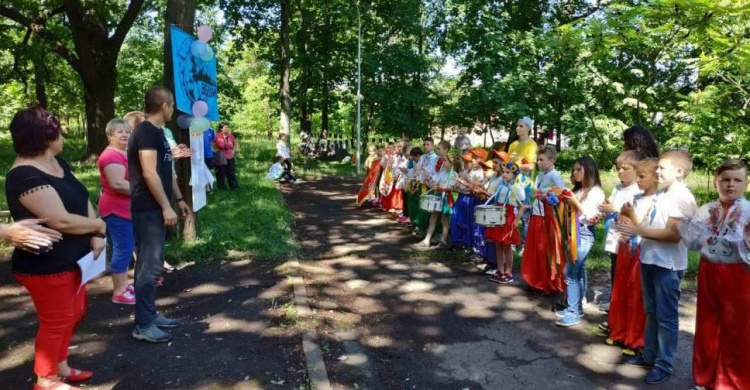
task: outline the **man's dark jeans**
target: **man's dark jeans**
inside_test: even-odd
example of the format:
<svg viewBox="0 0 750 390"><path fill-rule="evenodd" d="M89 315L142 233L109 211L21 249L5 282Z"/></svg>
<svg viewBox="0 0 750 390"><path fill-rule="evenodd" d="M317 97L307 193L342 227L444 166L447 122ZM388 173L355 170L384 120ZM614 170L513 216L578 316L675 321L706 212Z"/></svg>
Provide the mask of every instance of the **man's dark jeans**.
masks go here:
<svg viewBox="0 0 750 390"><path fill-rule="evenodd" d="M162 211L157 209L152 211L132 212L132 218L137 249L137 259L135 269L135 281L134 285L136 301L135 306L135 324L142 328L146 328L153 322L157 315L155 303L157 284L157 279L163 271L164 263L164 252L166 233Z"/></svg>

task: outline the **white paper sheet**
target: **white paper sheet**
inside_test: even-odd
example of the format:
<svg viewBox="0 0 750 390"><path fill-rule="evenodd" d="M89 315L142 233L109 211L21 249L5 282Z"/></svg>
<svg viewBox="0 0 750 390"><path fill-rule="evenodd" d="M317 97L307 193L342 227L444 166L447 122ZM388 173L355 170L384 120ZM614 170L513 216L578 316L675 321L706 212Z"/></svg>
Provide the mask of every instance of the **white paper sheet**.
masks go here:
<svg viewBox="0 0 750 390"><path fill-rule="evenodd" d="M104 273L106 269L106 239L105 242L105 248L95 260L93 250L76 262L81 270L81 284L78 290L89 281Z"/></svg>

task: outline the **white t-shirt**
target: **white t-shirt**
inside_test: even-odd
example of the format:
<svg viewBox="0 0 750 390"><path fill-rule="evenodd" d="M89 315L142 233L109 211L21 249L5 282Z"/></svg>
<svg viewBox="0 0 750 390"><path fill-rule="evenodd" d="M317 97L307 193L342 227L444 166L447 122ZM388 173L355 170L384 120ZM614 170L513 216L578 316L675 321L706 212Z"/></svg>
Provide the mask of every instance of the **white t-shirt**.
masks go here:
<svg viewBox="0 0 750 390"><path fill-rule="evenodd" d="M541 191L546 192L550 187L565 188L565 184L563 179L559 172L554 169L548 172L539 172L535 180L534 188ZM532 209L532 215L544 216L544 208L541 200L535 200Z"/></svg>
<svg viewBox="0 0 750 390"><path fill-rule="evenodd" d="M585 199L580 199L583 195L583 190L576 191L574 194L581 204L582 208L579 218L580 223L585 226L590 226L595 225L596 222L591 222L590 220L599 216L600 214L598 207L605 201L606 196L602 188L598 186L593 186L588 192Z"/></svg>
<svg viewBox="0 0 750 390"><path fill-rule="evenodd" d="M278 163L274 163L269 169L269 171L266 177L268 179L276 180L279 179L282 175L284 170L282 165L280 162L276 162Z"/></svg>
<svg viewBox="0 0 750 390"><path fill-rule="evenodd" d="M667 221L671 218L692 218L697 209L695 198L684 183L674 182L668 190L660 190L656 193L655 210L644 221L642 225L649 229L664 229L667 225ZM672 270L678 271L687 269L687 248L681 241L677 243L662 242L644 238L641 243L641 263L653 265Z"/></svg>
<svg viewBox="0 0 750 390"><path fill-rule="evenodd" d="M621 184L616 185L608 199L609 203L613 205L618 212L624 204L633 202L635 196L642 193L642 190L635 183L625 187ZM605 242L605 251L611 253L617 253L618 244L619 242L616 227L616 223L613 219L609 224L609 228L606 235Z"/></svg>

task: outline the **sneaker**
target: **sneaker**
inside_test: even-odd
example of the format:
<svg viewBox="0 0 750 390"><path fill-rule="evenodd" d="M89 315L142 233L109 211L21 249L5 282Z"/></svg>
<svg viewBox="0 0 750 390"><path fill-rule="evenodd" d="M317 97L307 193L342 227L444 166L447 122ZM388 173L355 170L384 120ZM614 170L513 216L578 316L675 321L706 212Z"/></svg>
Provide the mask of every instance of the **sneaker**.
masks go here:
<svg viewBox="0 0 750 390"><path fill-rule="evenodd" d="M179 321L175 319L171 319L163 316L164 315L159 314L154 320L152 324L160 328L174 328L180 325Z"/></svg>
<svg viewBox="0 0 750 390"><path fill-rule="evenodd" d="M563 318L567 315L572 313L569 312L571 311L566 308L555 312L555 315L559 318Z"/></svg>
<svg viewBox="0 0 750 390"><path fill-rule="evenodd" d="M494 276L498 273L498 270L495 268L490 268L484 272L486 276L487 275Z"/></svg>
<svg viewBox="0 0 750 390"><path fill-rule="evenodd" d="M126 290L132 292L130 293L135 293L134 285L132 283L130 284L126 287Z"/></svg>
<svg viewBox="0 0 750 390"><path fill-rule="evenodd" d="M580 323L580 316L573 314L568 313L565 317L559 319L556 323L557 326L564 327L571 327L576 325Z"/></svg>
<svg viewBox="0 0 750 390"><path fill-rule="evenodd" d="M598 309L603 312L608 313L610 309L610 302L605 302L607 303L603 303L598 306Z"/></svg>
<svg viewBox="0 0 750 390"><path fill-rule="evenodd" d="M165 280L163 276L158 276L156 280L156 287L162 287L164 283L164 279Z"/></svg>
<svg viewBox="0 0 750 390"><path fill-rule="evenodd" d="M646 369L649 369L653 367L653 364L648 363L644 360L642 356L638 356L640 357L636 357L625 359L624 363L627 365Z"/></svg>
<svg viewBox="0 0 750 390"><path fill-rule="evenodd" d="M671 373L669 373L659 367L653 367L645 377L644 382L652 385L659 384L667 380L671 375Z"/></svg>
<svg viewBox="0 0 750 390"><path fill-rule="evenodd" d="M172 335L162 330L153 324L148 327L144 329L140 329L137 325L131 334L134 339L139 340L145 341L153 343L161 343L168 342L172 340Z"/></svg>
<svg viewBox="0 0 750 390"><path fill-rule="evenodd" d="M505 274L503 278L503 284L508 284L513 282L514 280L514 278L512 274Z"/></svg>
<svg viewBox="0 0 750 390"><path fill-rule="evenodd" d="M624 348L622 351L622 355L625 356L632 357L639 356L639 354L637 350L634 350L630 348Z"/></svg>
<svg viewBox="0 0 750 390"><path fill-rule="evenodd" d="M127 305L134 305L135 303L135 294L129 290L127 288L122 294L118 295L113 295L111 299L113 303Z"/></svg>
<svg viewBox="0 0 750 390"><path fill-rule="evenodd" d="M164 272L169 273L173 272L177 269L176 268L167 262L165 260L164 265Z"/></svg>
<svg viewBox="0 0 750 390"><path fill-rule="evenodd" d="M504 275L499 274L495 269L496 273L487 279L489 280L489 281L500 284L503 284L504 279Z"/></svg>

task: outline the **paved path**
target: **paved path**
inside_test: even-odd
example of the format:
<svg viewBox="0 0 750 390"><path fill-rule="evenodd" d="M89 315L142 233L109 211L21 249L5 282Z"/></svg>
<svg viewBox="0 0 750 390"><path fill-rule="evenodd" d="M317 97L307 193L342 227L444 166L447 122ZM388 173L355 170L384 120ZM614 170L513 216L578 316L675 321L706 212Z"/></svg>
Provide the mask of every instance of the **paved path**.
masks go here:
<svg viewBox="0 0 750 390"><path fill-rule="evenodd" d="M596 325L606 317L593 307L588 309L584 323L568 330L554 326L553 298L536 296L517 286L500 286L489 282L464 262L459 252L432 252L427 254L412 251L409 245L417 241L387 213L356 208L353 198L358 188L357 182L328 179L284 188L285 198L297 217L296 231L303 245L302 262L307 290L331 383L337 389L634 389L648 388L641 380L645 371L620 364L620 349L604 345L603 338L595 335ZM680 344L675 375L658 388L665 389L687 389L691 387L690 364L694 326L694 305L687 296L683 301Z"/></svg>

